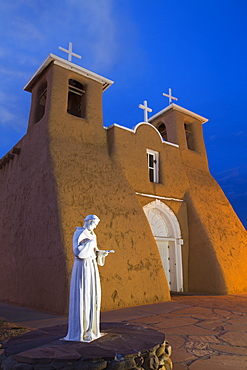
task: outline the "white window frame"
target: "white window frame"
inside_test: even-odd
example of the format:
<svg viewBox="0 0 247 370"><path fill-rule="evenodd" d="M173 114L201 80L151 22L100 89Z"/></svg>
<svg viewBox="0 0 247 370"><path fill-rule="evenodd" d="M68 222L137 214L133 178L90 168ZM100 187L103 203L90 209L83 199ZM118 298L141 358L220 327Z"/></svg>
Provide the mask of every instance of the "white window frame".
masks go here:
<svg viewBox="0 0 247 370"><path fill-rule="evenodd" d="M150 170L153 170L153 181L150 180L150 181L155 183L159 183L159 152L150 149L146 149L147 156L148 158L147 163L148 161L148 168L149 180L150 178ZM149 155L152 155L154 159L153 161L154 165L153 167L150 167L149 162Z"/></svg>

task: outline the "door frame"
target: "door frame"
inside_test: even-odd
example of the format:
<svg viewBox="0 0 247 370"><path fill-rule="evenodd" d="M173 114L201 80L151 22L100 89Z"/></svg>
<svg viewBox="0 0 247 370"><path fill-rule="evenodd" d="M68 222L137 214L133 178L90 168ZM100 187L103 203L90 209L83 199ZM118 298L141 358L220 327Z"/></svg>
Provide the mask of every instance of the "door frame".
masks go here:
<svg viewBox="0 0 247 370"><path fill-rule="evenodd" d="M154 201L149 203L143 207L144 212L148 220L150 227L158 248L157 240L164 240L173 242L175 258L176 272L176 281L175 283L177 292L183 292L183 278L182 255L182 250L183 240L181 237L181 231L179 223L176 216L172 210L168 206L159 200L157 199ZM155 228L151 223L149 219L149 210L155 210L155 213L158 215L160 224L164 224L164 235L155 235L159 232Z"/></svg>

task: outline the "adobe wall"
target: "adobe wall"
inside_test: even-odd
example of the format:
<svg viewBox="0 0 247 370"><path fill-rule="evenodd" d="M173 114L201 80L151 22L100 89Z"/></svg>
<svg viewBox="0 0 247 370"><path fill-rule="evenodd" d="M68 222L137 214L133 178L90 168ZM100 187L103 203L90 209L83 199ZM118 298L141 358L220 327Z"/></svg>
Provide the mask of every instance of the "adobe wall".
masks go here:
<svg viewBox="0 0 247 370"><path fill-rule="evenodd" d="M90 101L85 119L66 114L67 96L64 80L67 84L68 78L73 78L73 74L58 67L53 69L53 86L57 86L51 94L52 104L49 121L49 142L57 188L58 202L60 211L64 242L64 248L70 274L73 262L73 257L71 244L72 236L76 226L82 226L84 217L88 214L95 214L102 219L96 230L99 248L104 249L114 249L116 253L107 257L105 266L100 269L102 288L102 310L159 302L170 299L170 295L157 247L149 227L147 220L132 188L126 179L124 173L110 157L107 149L106 132L102 124L101 98L102 92L102 86L96 81L85 81L88 96L86 101Z"/></svg>
<svg viewBox="0 0 247 370"><path fill-rule="evenodd" d="M30 131L16 146L21 149L21 153L0 170L0 233L1 237L0 260L0 300L2 301L53 312L58 312L66 299L67 276L66 261L66 256L63 249L62 235L59 220L59 210L57 204L57 191L52 169L47 137L47 126L43 120L32 127ZM60 290L61 284L66 289Z"/></svg>
<svg viewBox="0 0 247 370"><path fill-rule="evenodd" d="M184 242L182 248L184 283L184 291L188 291L188 276L189 272L188 268L188 250L189 246L188 241L188 231L187 208L186 202L183 201L184 195L189 186L189 182L181 160L180 151L178 147L172 146L162 140L156 129L152 126L144 123L138 126L136 132L132 132L124 129L117 126L113 126L108 129L108 145L111 155L117 166L121 168L128 181L135 192L153 195L153 198L143 196L139 195L137 196L142 208L149 203L156 199L154 195L177 199L182 201L161 199L175 214L181 227L182 237ZM146 149L151 149L159 152L160 173L159 174L159 183L150 182L148 171Z"/></svg>
<svg viewBox="0 0 247 370"><path fill-rule="evenodd" d="M229 294L242 293L247 291L247 233L218 184L210 175L204 172L189 167L185 169L190 180L190 187L185 197L188 207L188 220L190 227L189 267L190 271L189 282L190 291L214 294Z"/></svg>
<svg viewBox="0 0 247 370"><path fill-rule="evenodd" d="M113 126L108 131L109 146L111 146L111 154L124 172L126 177L134 190L140 193L153 194L153 199L138 196L142 206L155 199L154 195L181 199L185 201L181 204L171 201L163 200L174 212L178 219L185 243L182 249L185 290L202 293L224 294L245 292L247 288L247 275L246 271L247 255L247 233L219 186L209 173L207 165L207 161L202 148L201 153L187 149L184 144L183 149L171 146L161 141L158 132L148 124L138 126L136 133ZM146 148L158 151L160 155L160 183L156 184L149 181L148 176ZM184 134L181 114L174 117L179 120L181 132ZM181 142L184 138L174 134L174 141ZM173 113L170 118L174 118Z"/></svg>

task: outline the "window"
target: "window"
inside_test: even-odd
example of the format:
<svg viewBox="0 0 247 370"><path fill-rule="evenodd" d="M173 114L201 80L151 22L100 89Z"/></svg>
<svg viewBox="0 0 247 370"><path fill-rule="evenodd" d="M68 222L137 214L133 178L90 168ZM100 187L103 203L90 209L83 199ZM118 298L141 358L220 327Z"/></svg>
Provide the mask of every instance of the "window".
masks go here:
<svg viewBox="0 0 247 370"><path fill-rule="evenodd" d="M167 141L167 131L166 127L164 123L161 123L157 128L161 135L164 141Z"/></svg>
<svg viewBox="0 0 247 370"><path fill-rule="evenodd" d="M67 112L72 115L83 118L85 118L86 113L85 100L85 91L83 85L79 82L75 80L71 79L69 79L68 90L68 101Z"/></svg>
<svg viewBox="0 0 247 370"><path fill-rule="evenodd" d="M149 178L150 182L153 182L158 183L159 181L159 153L155 151L148 149L147 150L147 156L148 164Z"/></svg>
<svg viewBox="0 0 247 370"><path fill-rule="evenodd" d="M186 136L187 148L191 150L194 150L194 142L192 130L192 125L190 124L184 124L185 134Z"/></svg>
<svg viewBox="0 0 247 370"><path fill-rule="evenodd" d="M38 90L37 94L36 107L35 118L35 122L38 122L44 116L46 104L47 96L47 83L45 82L46 83L42 84Z"/></svg>

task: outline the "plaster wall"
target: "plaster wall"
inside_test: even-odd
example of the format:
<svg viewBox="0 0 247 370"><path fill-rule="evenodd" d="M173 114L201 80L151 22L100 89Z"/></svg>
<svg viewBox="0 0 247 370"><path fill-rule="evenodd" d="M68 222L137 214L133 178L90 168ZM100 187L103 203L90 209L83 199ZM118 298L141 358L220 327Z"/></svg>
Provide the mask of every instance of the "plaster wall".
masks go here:
<svg viewBox="0 0 247 370"><path fill-rule="evenodd" d="M0 233L1 237L0 254L0 300L3 301L31 307L52 312L58 312L66 297L65 292L59 289L60 285L67 286L66 256L63 249L62 236L59 221L59 210L57 204L57 191L51 163L47 137L47 126L43 121L34 125L30 131L16 146L21 149L21 153L0 170Z"/></svg>
<svg viewBox="0 0 247 370"><path fill-rule="evenodd" d="M63 231L64 249L67 260L67 268L69 276L73 262L73 258L71 242L75 227L83 225L83 220L86 215L94 213L100 217L101 221L96 231L98 238L98 246L103 249L114 249L116 253L107 257L105 266L100 269L102 285L102 309L111 309L169 300L170 295L157 247L152 235L146 218L133 190L122 171L110 158L107 148L106 132L102 124L102 111L101 104L102 86L97 82L89 80L85 81L88 95L87 100L90 104L86 108L87 114L85 119L72 116L66 112L67 96L64 82L70 78L70 72L54 67L53 72L52 106L49 117L49 140L59 205L61 227Z"/></svg>
<svg viewBox="0 0 247 370"><path fill-rule="evenodd" d="M215 180L205 172L190 168L187 168L187 173L190 179L190 187L188 193L184 196L188 205L188 220L190 227L190 238L189 261L190 270L189 285L191 291L215 294L225 294L242 293L247 291L247 273L246 269L247 259L247 233L221 189Z"/></svg>
<svg viewBox="0 0 247 370"><path fill-rule="evenodd" d="M135 192L152 195L153 198L138 195L138 199L142 207L156 199L154 196L179 199L180 201L162 199L163 202L170 207L175 214L180 225L183 240L182 253L184 284L184 291L188 291L188 276L189 272L188 259L189 248L188 239L188 231L187 208L186 202L182 200L189 186L189 182L181 160L179 148L172 146L161 140L160 136L156 129L152 126L144 123L139 125L135 133L121 128L117 126L113 126L107 130L108 136L108 145L110 154L117 166L123 170L125 176ZM159 152L159 162L160 168L159 179L159 183L150 182L148 171L146 149L151 149Z"/></svg>
<svg viewBox="0 0 247 370"><path fill-rule="evenodd" d="M198 148L201 148L201 152L190 150L184 145L182 149L171 146L161 141L158 132L148 124L138 126L136 133L113 126L108 131L108 139L111 155L123 170L127 179L134 189L140 193L145 193L159 196L184 199L183 206L173 201L162 200L172 209L178 218L185 243L182 249L183 264L184 272L185 290L203 293L224 294L236 292L245 292L247 288L247 279L246 269L247 249L246 231L220 188L208 171L206 154L199 140ZM160 156L160 183L151 183L148 178L146 148L158 151ZM181 115L173 112L170 118L174 125L172 129L175 143L186 143L183 125L186 117L182 119ZM202 134L198 127L202 123L196 122L195 136ZM153 199L142 197L141 202L144 205ZM166 119L169 123L169 115L167 114ZM181 132L176 133L175 127Z"/></svg>
<svg viewBox="0 0 247 370"><path fill-rule="evenodd" d="M138 126L136 133L128 131L116 126L111 127L108 131L108 143L110 150L110 154L122 169L126 177L135 191L145 193L169 197L182 199L185 192L189 184L181 161L179 148L172 146L161 140L159 133L150 125L144 124ZM159 183L150 182L149 178L146 149L150 149L159 152Z"/></svg>

